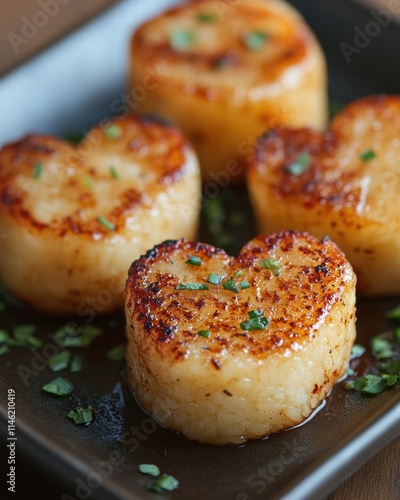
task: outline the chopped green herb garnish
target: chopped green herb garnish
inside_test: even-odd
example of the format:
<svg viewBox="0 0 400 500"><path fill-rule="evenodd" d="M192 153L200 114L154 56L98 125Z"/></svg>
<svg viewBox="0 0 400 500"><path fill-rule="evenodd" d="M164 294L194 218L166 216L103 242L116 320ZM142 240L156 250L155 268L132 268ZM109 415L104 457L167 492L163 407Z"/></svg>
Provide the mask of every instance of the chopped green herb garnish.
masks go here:
<svg viewBox="0 0 400 500"><path fill-rule="evenodd" d="M120 176L118 171L115 166L111 166L110 169L111 176L115 179L119 179Z"/></svg>
<svg viewBox="0 0 400 500"><path fill-rule="evenodd" d="M5 330L1 329L0 330L0 344L4 343L8 343L10 339L10 335Z"/></svg>
<svg viewBox="0 0 400 500"><path fill-rule="evenodd" d="M140 464L138 467L140 472L147 475L156 476L156 477L160 475L160 470L156 465L150 464Z"/></svg>
<svg viewBox="0 0 400 500"><path fill-rule="evenodd" d="M84 184L87 189L92 189L93 187L93 181L91 177L89 176L84 176L83 180Z"/></svg>
<svg viewBox="0 0 400 500"><path fill-rule="evenodd" d="M399 377L400 377L400 360L395 360L397 361L389 361L385 362L380 365L381 370L388 374L395 375Z"/></svg>
<svg viewBox="0 0 400 500"><path fill-rule="evenodd" d="M385 382L387 387L389 387L393 386L399 381L399 377L397 375L393 374L383 373L382 376L382 378Z"/></svg>
<svg viewBox="0 0 400 500"><path fill-rule="evenodd" d="M331 118L339 112L344 106L343 102L337 101L330 101L329 106L329 110L330 118Z"/></svg>
<svg viewBox="0 0 400 500"><path fill-rule="evenodd" d="M36 330L36 326L34 325L19 325L15 327L14 328L14 338L20 340L24 340L30 337L34 334Z"/></svg>
<svg viewBox="0 0 400 500"><path fill-rule="evenodd" d="M250 288L251 286L248 280L244 280L246 281L241 282L241 289L244 290Z"/></svg>
<svg viewBox="0 0 400 500"><path fill-rule="evenodd" d="M386 318L390 319L391 320L400 320L400 305L395 308L389 311L385 314Z"/></svg>
<svg viewBox="0 0 400 500"><path fill-rule="evenodd" d="M287 170L290 174L295 176L299 176L305 172L310 166L310 164L311 158L309 153L305 152L299 155L292 163L287 166Z"/></svg>
<svg viewBox="0 0 400 500"><path fill-rule="evenodd" d="M160 493L164 490L168 491L172 491L178 488L179 484L179 483L173 476L164 474L156 480L150 488L150 490L154 491L155 492Z"/></svg>
<svg viewBox="0 0 400 500"><path fill-rule="evenodd" d="M203 283L194 282L190 283L180 283L176 288L176 290L209 290L209 287L205 284Z"/></svg>
<svg viewBox="0 0 400 500"><path fill-rule="evenodd" d="M74 355L72 358L69 368L69 371L72 373L77 373L81 371L82 367L82 356L80 355Z"/></svg>
<svg viewBox="0 0 400 500"><path fill-rule="evenodd" d="M201 266L202 262L200 258L196 256L191 255L190 258L184 263L196 266Z"/></svg>
<svg viewBox="0 0 400 500"><path fill-rule="evenodd" d="M222 276L218 275L214 273L210 273L207 280L210 283L217 286L221 283L222 280Z"/></svg>
<svg viewBox="0 0 400 500"><path fill-rule="evenodd" d="M107 229L112 232L113 231L115 231L116 227L115 225L106 218L103 216L99 216L97 220L100 223Z"/></svg>
<svg viewBox="0 0 400 500"><path fill-rule="evenodd" d="M189 31L175 31L170 34L169 39L170 46L176 51L181 52L179 51L184 51L190 47L193 43L195 39L194 34Z"/></svg>
<svg viewBox="0 0 400 500"><path fill-rule="evenodd" d="M40 177L43 169L43 166L41 162L36 162L34 165L33 170L33 172L32 177L36 179Z"/></svg>
<svg viewBox="0 0 400 500"><path fill-rule="evenodd" d="M7 344L2 344L4 345L0 345L0 356L9 353L9 348Z"/></svg>
<svg viewBox="0 0 400 500"><path fill-rule="evenodd" d="M58 343L63 347L88 347L92 342L95 338L103 333L102 329L93 325L87 325L80 327L74 327L67 324L59 329L55 332L54 336Z"/></svg>
<svg viewBox="0 0 400 500"><path fill-rule="evenodd" d="M347 388L370 394L377 394L383 391L387 386L386 382L381 376L370 374L368 374L361 377L356 378L355 380L349 381L345 384Z"/></svg>
<svg viewBox="0 0 400 500"><path fill-rule="evenodd" d="M71 393L73 389L73 384L68 380L61 377L58 377L51 382L43 386L42 389L46 392L59 396L67 395Z"/></svg>
<svg viewBox="0 0 400 500"><path fill-rule="evenodd" d="M249 320L240 323L240 328L247 331L258 330L263 330L269 325L269 321L263 314L261 310L256 310L248 312Z"/></svg>
<svg viewBox="0 0 400 500"><path fill-rule="evenodd" d="M268 269L270 269L277 278L281 275L281 269L276 260L272 258L268 258L260 262L261 267Z"/></svg>
<svg viewBox="0 0 400 500"><path fill-rule="evenodd" d="M125 345L118 345L107 352L107 358L112 361L120 361L124 359L125 357Z"/></svg>
<svg viewBox="0 0 400 500"><path fill-rule="evenodd" d="M394 340L398 342L399 344L400 342L400 328L396 328L393 333Z"/></svg>
<svg viewBox="0 0 400 500"><path fill-rule="evenodd" d="M122 131L120 127L114 124L112 124L106 128L104 132L106 136L110 139L116 139L120 137L122 133Z"/></svg>
<svg viewBox="0 0 400 500"><path fill-rule="evenodd" d="M268 37L267 33L263 31L254 31L256 32L252 32L246 33L243 37L243 41L246 47L250 50L255 52L259 51L263 49L265 44Z"/></svg>
<svg viewBox="0 0 400 500"><path fill-rule="evenodd" d="M239 277L243 275L243 270L239 270L235 273L235 277Z"/></svg>
<svg viewBox="0 0 400 500"><path fill-rule="evenodd" d="M225 221L225 212L221 197L220 196L213 198L209 199L204 209L204 213L206 217L207 221L207 225L211 233L215 236L220 234L222 230L224 219Z"/></svg>
<svg viewBox="0 0 400 500"><path fill-rule="evenodd" d="M391 358L394 354L390 341L384 338L378 336L373 338L371 342L372 352L373 356L377 359Z"/></svg>
<svg viewBox="0 0 400 500"><path fill-rule="evenodd" d="M236 283L233 279L228 279L227 281L222 284L223 288L229 291L231 291L235 293L238 293L239 291L238 287Z"/></svg>
<svg viewBox="0 0 400 500"><path fill-rule="evenodd" d="M79 407L78 406L75 410L71 410L67 415L67 417L74 420L75 424L87 424L93 421L94 416L93 413L93 407L89 405L87 408Z"/></svg>
<svg viewBox="0 0 400 500"><path fill-rule="evenodd" d="M208 22L213 22L217 20L218 20L218 18L216 14L209 12L199 12L197 15L197 19L198 21L207 23Z"/></svg>
<svg viewBox="0 0 400 500"><path fill-rule="evenodd" d="M208 330L202 330L198 332L197 335L207 338L210 338L211 332Z"/></svg>
<svg viewBox="0 0 400 500"><path fill-rule="evenodd" d="M367 150L360 154L360 158L363 162L367 162L375 158L376 157L376 153L372 150Z"/></svg>
<svg viewBox="0 0 400 500"><path fill-rule="evenodd" d="M354 359L360 357L365 353L366 349L364 346L358 344L354 344L351 351L350 358L350 359Z"/></svg>
<svg viewBox="0 0 400 500"><path fill-rule="evenodd" d="M70 351L64 350L66 351L62 351L49 359L48 362L48 366L52 371L57 372L65 369L68 368L70 362L71 356L71 355Z"/></svg>

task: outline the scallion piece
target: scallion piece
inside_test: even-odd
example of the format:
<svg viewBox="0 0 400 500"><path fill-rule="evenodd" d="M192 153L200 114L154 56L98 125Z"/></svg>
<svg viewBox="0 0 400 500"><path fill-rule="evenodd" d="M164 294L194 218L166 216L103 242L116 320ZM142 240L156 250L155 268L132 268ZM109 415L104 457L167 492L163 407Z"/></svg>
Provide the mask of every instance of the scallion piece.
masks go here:
<svg viewBox="0 0 400 500"><path fill-rule="evenodd" d="M119 179L120 176L118 171L115 166L111 166L110 169L111 176L115 179Z"/></svg>
<svg viewBox="0 0 400 500"><path fill-rule="evenodd" d="M68 380L62 377L58 377L51 382L43 386L42 389L44 391L58 396L62 396L67 395L71 393L73 389L73 384Z"/></svg>
<svg viewBox="0 0 400 500"><path fill-rule="evenodd" d="M240 328L245 331L262 330L266 329L269 323L269 321L263 314L261 310L256 310L248 312L249 320L240 323Z"/></svg>
<svg viewBox="0 0 400 500"><path fill-rule="evenodd" d="M348 389L352 389L358 391L371 394L377 394L383 391L387 386L386 382L381 376L370 374L368 374L350 381L345 384Z"/></svg>
<svg viewBox="0 0 400 500"><path fill-rule="evenodd" d="M305 152L299 155L292 163L287 166L287 170L291 175L295 176L299 176L305 172L310 166L310 164L311 158L309 153Z"/></svg>
<svg viewBox="0 0 400 500"><path fill-rule="evenodd" d="M385 314L386 318L392 320L400 320L400 305L395 308L389 311Z"/></svg>
<svg viewBox="0 0 400 500"><path fill-rule="evenodd" d="M33 175L32 173L33 178L37 179L38 178L41 176L43 168L43 166L41 162L37 162L34 164L33 171Z"/></svg>
<svg viewBox="0 0 400 500"><path fill-rule="evenodd" d="M376 157L376 153L372 150L366 150L360 154L360 158L363 162L367 162L375 158Z"/></svg>
<svg viewBox="0 0 400 500"><path fill-rule="evenodd" d="M203 283L194 282L190 283L181 283L177 285L176 290L209 290L209 287L205 284Z"/></svg>
<svg viewBox="0 0 400 500"><path fill-rule="evenodd" d="M198 332L197 335L201 336L205 338L210 338L211 332L208 330L202 330Z"/></svg>
<svg viewBox="0 0 400 500"><path fill-rule="evenodd" d="M276 260L272 258L268 258L260 262L261 267L271 270L276 277L279 277L281 274L281 269Z"/></svg>
<svg viewBox="0 0 400 500"><path fill-rule="evenodd" d="M0 356L4 355L8 353L9 353L10 350L8 345L7 344L3 344L1 345L0 346Z"/></svg>
<svg viewBox="0 0 400 500"><path fill-rule="evenodd" d="M250 288L251 286L248 280L246 280L240 283L242 284L240 285L242 290L244 290Z"/></svg>
<svg viewBox="0 0 400 500"><path fill-rule="evenodd" d="M159 467L153 464L140 464L138 467L141 473L157 477L158 476L160 475L160 471Z"/></svg>
<svg viewBox="0 0 400 500"><path fill-rule="evenodd" d="M68 368L70 362L71 356L71 352L67 350L63 351L62 351L49 359L48 362L48 366L52 371L57 372L65 369Z"/></svg>
<svg viewBox="0 0 400 500"><path fill-rule="evenodd" d="M222 276L219 275L214 273L210 273L207 279L208 282L212 284L217 286L221 283L222 279Z"/></svg>
<svg viewBox="0 0 400 500"><path fill-rule="evenodd" d="M187 50L191 46L195 39L194 34L189 31L175 31L170 33L169 40L170 45L175 51L179 52Z"/></svg>
<svg viewBox="0 0 400 500"><path fill-rule="evenodd" d="M107 352L107 358L112 361L120 361L124 359L125 357L125 345L118 345Z"/></svg>
<svg viewBox="0 0 400 500"><path fill-rule="evenodd" d="M75 355L74 357L73 355L71 362L70 361L69 371L72 373L77 373L81 371L82 367L82 356L80 355Z"/></svg>
<svg viewBox="0 0 400 500"><path fill-rule="evenodd" d="M200 258L196 256L192 255L191 254L190 258L184 263L196 266L201 266L202 262Z"/></svg>
<svg viewBox="0 0 400 500"><path fill-rule="evenodd" d="M150 490L155 491L153 492L161 493L163 490L168 491L172 491L178 488L179 484L179 483L173 476L164 474L158 478L152 486L151 484Z"/></svg>
<svg viewBox="0 0 400 500"><path fill-rule="evenodd" d="M243 275L243 270L239 270L235 273L235 277L239 277Z"/></svg>
<svg viewBox="0 0 400 500"><path fill-rule="evenodd" d="M87 408L79 407L78 406L75 410L71 410L67 415L67 417L73 420L74 420L75 424L87 424L93 421L94 416L93 413L93 407L89 405Z"/></svg>
<svg viewBox="0 0 400 500"><path fill-rule="evenodd" d="M105 217L103 216L99 216L97 220L100 223L107 229L112 232L113 231L115 231L116 227L116 226Z"/></svg>
<svg viewBox="0 0 400 500"><path fill-rule="evenodd" d="M262 50L264 47L268 37L267 33L263 31L257 31L253 32L249 32L243 35L243 41L246 47L251 51L256 52Z"/></svg>
<svg viewBox="0 0 400 500"><path fill-rule="evenodd" d="M227 281L222 284L224 285L222 285L225 290L231 291L235 293L238 293L239 291L238 287L236 283L233 279L228 279Z"/></svg>
<svg viewBox="0 0 400 500"><path fill-rule="evenodd" d="M354 344L351 351L350 358L351 359L359 358L360 357L365 353L366 349L364 346L358 344Z"/></svg>
<svg viewBox="0 0 400 500"><path fill-rule="evenodd" d="M389 358L394 355L394 351L389 340L386 339L379 336L372 338L371 343L372 353L375 358L379 360L380 359Z"/></svg>
<svg viewBox="0 0 400 500"><path fill-rule="evenodd" d="M198 21L206 23L211 22L218 20L218 18L216 14L209 12L199 12L196 17Z"/></svg>
<svg viewBox="0 0 400 500"><path fill-rule="evenodd" d="M109 126L104 130L105 135L110 139L116 139L120 137L122 133L122 131L120 127L115 124L113 124Z"/></svg>

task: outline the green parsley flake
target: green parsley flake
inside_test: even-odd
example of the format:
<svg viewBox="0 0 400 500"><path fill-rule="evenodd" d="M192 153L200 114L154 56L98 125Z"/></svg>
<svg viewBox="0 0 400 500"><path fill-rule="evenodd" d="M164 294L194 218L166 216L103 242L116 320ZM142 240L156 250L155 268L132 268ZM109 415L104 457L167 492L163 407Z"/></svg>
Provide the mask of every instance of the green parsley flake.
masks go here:
<svg viewBox="0 0 400 500"><path fill-rule="evenodd" d="M260 263L261 267L271 270L276 277L279 277L281 274L281 269L276 260L272 258L269 258L264 260Z"/></svg>
<svg viewBox="0 0 400 500"><path fill-rule="evenodd" d="M36 330L36 326L34 325L28 324L30 325L19 325L15 327L14 328L14 337L19 340L24 340L30 337L34 334Z"/></svg>
<svg viewBox="0 0 400 500"><path fill-rule="evenodd" d="M113 124L109 126L104 130L105 135L110 139L115 139L119 138L122 134L122 130L121 129L118 125L114 124Z"/></svg>
<svg viewBox="0 0 400 500"><path fill-rule="evenodd" d="M209 290L209 288L206 284L197 282L194 282L190 283L181 283L174 289L179 290Z"/></svg>
<svg viewBox="0 0 400 500"><path fill-rule="evenodd" d="M376 153L372 150L367 150L360 154L360 158L363 162L367 162L375 158L376 157Z"/></svg>
<svg viewBox="0 0 400 500"><path fill-rule="evenodd" d="M386 374L395 375L400 378L400 360L395 360L397 361L389 361L382 363L381 363L380 367Z"/></svg>
<svg viewBox="0 0 400 500"><path fill-rule="evenodd" d="M208 282L214 285L218 286L221 282L222 280L222 276L219 275L214 273L210 273L207 279L207 283Z"/></svg>
<svg viewBox="0 0 400 500"><path fill-rule="evenodd" d="M115 166L111 166L110 169L111 176L115 179L119 179L120 176L118 171Z"/></svg>
<svg viewBox="0 0 400 500"><path fill-rule="evenodd" d="M359 358L360 357L365 353L366 349L364 346L358 344L354 344L351 351L350 358L351 359Z"/></svg>
<svg viewBox="0 0 400 500"><path fill-rule="evenodd" d="M102 329L93 325L85 325L80 327L74 326L67 324L59 329L55 332L54 336L56 340L61 347L88 347L92 342L95 338L103 333Z"/></svg>
<svg viewBox="0 0 400 500"><path fill-rule="evenodd" d="M256 310L248 312L249 320L240 323L240 328L245 331L260 330L264 330L269 325L269 321L263 314L261 310Z"/></svg>
<svg viewBox="0 0 400 500"><path fill-rule="evenodd" d="M10 350L7 344L2 344L4 345L0 345L0 356L4 355L8 353L9 353Z"/></svg>
<svg viewBox="0 0 400 500"><path fill-rule="evenodd" d="M192 255L191 254L190 258L184 263L196 266L201 266L202 262L200 258L196 256Z"/></svg>
<svg viewBox="0 0 400 500"><path fill-rule="evenodd" d="M157 477L158 476L160 475L160 471L159 467L153 464L140 464L138 467L141 473Z"/></svg>
<svg viewBox="0 0 400 500"><path fill-rule="evenodd" d="M371 343L372 353L375 358L379 360L380 359L389 358L393 356L394 354L390 341L384 338L377 336L372 339Z"/></svg>
<svg viewBox="0 0 400 500"><path fill-rule="evenodd" d="M83 359L81 355L77 355L73 356L69 367L69 371L72 373L77 373L81 371L83 362Z"/></svg>
<svg viewBox="0 0 400 500"><path fill-rule="evenodd" d="M118 345L107 352L107 358L112 361L120 361L124 359L125 357L125 345Z"/></svg>
<svg viewBox="0 0 400 500"><path fill-rule="evenodd" d="M386 318L392 320L400 320L400 305L395 308L389 311L385 314Z"/></svg>
<svg viewBox="0 0 400 500"><path fill-rule="evenodd" d="M52 371L57 372L65 369L69 366L71 358L71 352L67 350L63 351L62 351L49 359L48 362L48 366Z"/></svg>
<svg viewBox="0 0 400 500"><path fill-rule="evenodd" d="M0 344L4 343L8 343L10 339L10 336L6 330L0 329Z"/></svg>
<svg viewBox="0 0 400 500"><path fill-rule="evenodd" d="M244 280L246 281L241 282L241 289L244 290L250 288L251 286L248 280Z"/></svg>
<svg viewBox="0 0 400 500"><path fill-rule="evenodd" d="M218 18L216 14L209 12L199 12L196 17L198 21L206 23L211 22L218 20Z"/></svg>
<svg viewBox="0 0 400 500"><path fill-rule="evenodd" d="M310 164L311 158L309 153L305 152L299 155L292 163L287 166L287 170L291 175L295 176L299 176L305 172L310 166Z"/></svg>
<svg viewBox="0 0 400 500"><path fill-rule="evenodd" d="M43 342L34 336L36 329L36 325L19 325L14 328L13 337L8 340L8 344L22 347L33 348L35 349L41 347L43 344Z"/></svg>
<svg viewBox="0 0 400 500"><path fill-rule="evenodd" d="M386 389L387 385L385 379L381 376L370 374L368 374L361 377L356 378L355 380L349 381L345 384L347 388L365 393L372 394L377 394L381 392Z"/></svg>
<svg viewBox="0 0 400 500"><path fill-rule="evenodd" d="M37 179L38 178L41 176L43 168L43 166L41 162L37 162L34 164L33 171L33 175L32 173L33 178Z"/></svg>
<svg viewBox="0 0 400 500"><path fill-rule="evenodd" d="M65 378L59 377L51 382L43 386L42 389L44 391L58 396L62 396L67 395L71 393L73 389L73 384Z"/></svg>
<svg viewBox="0 0 400 500"><path fill-rule="evenodd" d="M161 493L163 490L168 491L172 491L178 488L179 484L179 483L173 476L164 474L160 476L150 488L150 490L155 491L153 492Z"/></svg>
<svg viewBox="0 0 400 500"><path fill-rule="evenodd" d="M73 420L74 420L75 424L87 424L93 421L94 417L93 412L93 407L89 405L87 408L79 407L78 406L75 410L71 410L67 415L67 417Z"/></svg>
<svg viewBox="0 0 400 500"><path fill-rule="evenodd" d="M253 32L246 33L243 37L243 41L246 47L251 51L256 52L262 50L264 47L268 37L267 33L263 31L257 31Z"/></svg>
<svg viewBox="0 0 400 500"><path fill-rule="evenodd" d="M236 283L233 279L229 279L224 283L222 284L223 288L229 291L231 291L235 293L238 293L239 291L238 287Z"/></svg>
<svg viewBox="0 0 400 500"><path fill-rule="evenodd" d="M170 46L176 51L179 52L187 50L193 43L195 39L194 34L189 31L175 31L170 34L169 39Z"/></svg>
<svg viewBox="0 0 400 500"><path fill-rule="evenodd" d="M208 330L202 330L197 333L198 336L201 336L205 338L210 338L211 332Z"/></svg>
<svg viewBox="0 0 400 500"><path fill-rule="evenodd" d="M116 227L115 225L106 218L103 216L99 216L97 220L100 223L107 229L112 232L113 231L115 231Z"/></svg>

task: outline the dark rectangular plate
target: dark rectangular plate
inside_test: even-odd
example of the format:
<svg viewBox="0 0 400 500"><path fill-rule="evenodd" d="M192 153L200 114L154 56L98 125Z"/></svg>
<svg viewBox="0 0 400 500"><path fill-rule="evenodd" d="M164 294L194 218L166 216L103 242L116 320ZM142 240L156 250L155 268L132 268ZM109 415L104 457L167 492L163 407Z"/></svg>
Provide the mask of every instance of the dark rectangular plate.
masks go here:
<svg viewBox="0 0 400 500"><path fill-rule="evenodd" d="M137 472L139 463L156 463L163 472L172 474L181 481L179 489L170 494L171 498L192 500L208 498L243 500L260 496L268 498L317 499L326 494L393 438L400 434L399 386L374 397L364 397L357 393L345 391L341 384L336 385L324 406L306 425L239 447L216 447L200 445L159 427L138 407L125 385L123 363L107 361L106 353L110 348L124 342L124 321L122 316L116 318L117 326L108 318L96 318L95 322L104 328L105 332L89 349L76 349L84 355L83 372L65 375L75 384L75 392L63 399L41 392L42 385L53 379L54 375L45 365L45 359L57 349L51 335L64 321L40 316L11 306L2 316L2 328L9 329L18 324L36 323L44 346L36 351L16 348L8 355L0 357L1 433L6 435L6 392L9 387L15 389L17 397L16 403L18 448L68 484L80 499L92 491L94 498L156 498L146 488L150 479ZM363 27L370 19L369 11L345 1L332 0L323 2L292 1L304 14L320 39L328 58L330 78L330 93L333 100L347 101L369 93L392 92L400 88L397 52L392 48L397 46L400 33L397 26L389 26L348 64L340 50L340 43L354 40L354 26ZM398 304L400 299L358 300L358 342L368 346L371 337L388 329L390 325L384 319L384 312ZM91 113L84 113L75 123L80 130L94 122L100 113L109 114L109 94L117 95L122 90L116 86L111 91L108 87L105 99L92 101ZM71 408L81 404L92 404L96 410L96 420L87 427L76 426L65 416ZM250 223L246 232L237 235L238 247L255 233ZM356 369L361 371L372 364L371 358L365 355ZM141 9L140 2L131 5L132 29L135 24L135 12ZM244 213L250 214L245 194L239 192ZM201 238L210 241L207 231L203 231ZM32 94L39 90L32 87Z"/></svg>

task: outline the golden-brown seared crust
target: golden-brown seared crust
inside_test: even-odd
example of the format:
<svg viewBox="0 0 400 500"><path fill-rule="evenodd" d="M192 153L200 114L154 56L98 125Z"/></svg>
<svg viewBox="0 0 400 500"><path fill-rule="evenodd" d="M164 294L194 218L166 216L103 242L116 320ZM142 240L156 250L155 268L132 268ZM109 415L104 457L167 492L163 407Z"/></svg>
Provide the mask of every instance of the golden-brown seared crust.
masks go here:
<svg viewBox="0 0 400 500"><path fill-rule="evenodd" d="M131 51L134 56L146 61L151 67L164 66L186 65L193 71L197 67L199 71L213 74L222 68L226 73L232 70L234 74L244 71L250 76L253 84L264 84L277 80L284 70L298 64L304 59L309 49L315 45L315 39L306 25L293 9L288 10L284 3L251 1L239 2L232 6L218 7L218 3L211 0L192 0L169 10L143 24L135 33L131 42ZM167 35L174 33L174 25L181 32L186 25L187 30L199 38L183 50L174 47ZM252 32L265 33L268 26L268 50L250 52L244 41L245 36ZM207 100L214 100L216 88L211 90L196 80L196 85L188 86L186 80L182 82L184 92L193 93ZM213 17L210 21L203 22L197 18L203 14ZM212 46L209 41L214 38L219 41ZM225 87L234 90L235 86L231 83Z"/></svg>
<svg viewBox="0 0 400 500"><path fill-rule="evenodd" d="M25 225L33 230L52 232L60 236L75 234L97 239L111 233L97 218L102 216L115 226L115 233L124 229L133 209L150 208L152 201L169 186L179 179L186 167L188 146L180 132L174 127L155 117L144 116L109 120L104 125L93 128L77 147L56 138L37 135L29 135L17 142L5 146L0 152L0 209L14 219L17 224ZM44 209L39 212L37 207L46 198L51 216ZM119 179L110 187L113 166ZM58 199L63 199L58 208ZM36 167L41 170L35 174Z"/></svg>
<svg viewBox="0 0 400 500"><path fill-rule="evenodd" d="M330 131L321 133L306 129L291 129L284 127L269 132L258 140L254 154L248 165L247 178L250 194L260 230L264 232L295 228L310 232L319 237L328 234L345 253L357 273L359 292L368 295L398 295L400 291L400 208L399 204L400 176L399 164L400 150L400 96L390 95L378 95L360 99L347 106L333 119ZM299 170L299 158L305 160Z"/></svg>
<svg viewBox="0 0 400 500"><path fill-rule="evenodd" d="M130 270L125 293L128 324L145 345L152 346L164 356L176 361L185 359L194 351L201 351L202 360L219 370L223 359L231 354L244 353L257 359L262 359L273 353L287 354L307 347L335 304L343 308L343 292L354 286L354 274L342 252L328 239L319 240L305 233L288 231L269 236L259 236L244 246L237 259L227 255L224 251L202 243L193 243L186 240L169 241L157 246L133 264ZM259 309L270 322L265 330L245 331L239 327L241 323L249 319L248 313ZM179 284L190 282L201 283L208 286L209 290L180 290L176 288ZM280 267L280 276L260 264L267 258L274 258ZM230 277L238 284L238 293L224 289L223 285ZM211 272L223 277L221 284L213 285L207 281ZM201 266L191 265L185 262L193 255L201 259ZM205 338L197 334L203 330L210 330L210 338ZM242 281L248 281L251 288L241 289ZM349 318L354 321L354 314Z"/></svg>

